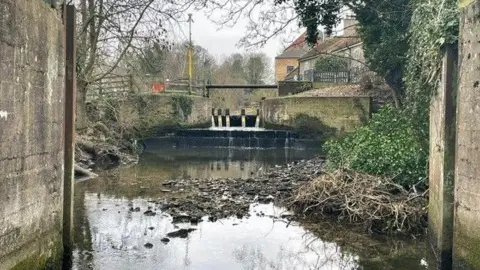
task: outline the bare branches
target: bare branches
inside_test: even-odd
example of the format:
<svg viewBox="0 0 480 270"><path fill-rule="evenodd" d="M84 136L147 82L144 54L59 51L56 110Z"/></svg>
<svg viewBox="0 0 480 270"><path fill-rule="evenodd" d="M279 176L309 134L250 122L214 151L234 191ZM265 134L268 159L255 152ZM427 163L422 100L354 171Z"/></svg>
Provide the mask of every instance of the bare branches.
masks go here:
<svg viewBox="0 0 480 270"><path fill-rule="evenodd" d="M247 20L246 31L244 37L240 41L238 45L248 49L260 47L264 45L270 40L280 36L280 34L288 34L291 32L297 32L298 17L291 2L287 1L283 3L276 3L279 1L269 0L208 0L206 6L206 13L210 20L221 27L231 27L238 24L243 20Z"/></svg>
<svg viewBox="0 0 480 270"><path fill-rule="evenodd" d="M296 208L301 210L307 215L318 214L322 215L335 216L340 220L346 220L354 224L362 225L371 232L388 233L417 233L423 231L426 213L426 192L419 194L406 190L401 186L396 184L390 179L347 171L338 171L331 174L326 174L300 188L291 200L291 204Z"/></svg>

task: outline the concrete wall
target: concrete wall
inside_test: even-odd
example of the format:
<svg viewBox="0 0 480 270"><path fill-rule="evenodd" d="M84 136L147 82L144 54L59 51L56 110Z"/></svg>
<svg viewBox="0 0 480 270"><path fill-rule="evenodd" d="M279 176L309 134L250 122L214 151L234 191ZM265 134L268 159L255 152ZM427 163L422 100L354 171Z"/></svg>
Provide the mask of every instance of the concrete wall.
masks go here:
<svg viewBox="0 0 480 270"><path fill-rule="evenodd" d="M42 269L50 258L54 260L62 251L61 239L62 219L63 159L64 73L64 50L63 25L55 10L51 9L45 2L38 0L1 0L0 5L0 95L0 269L8 269L16 266L21 269Z"/></svg>
<svg viewBox="0 0 480 270"><path fill-rule="evenodd" d="M247 110L247 114L256 114L256 110L260 108L260 103L263 98L270 98L278 96L278 89L210 89L210 96L212 103L213 108L220 109L230 109L231 115L240 115L240 111L243 107Z"/></svg>
<svg viewBox="0 0 480 270"><path fill-rule="evenodd" d="M142 132L148 132L153 129L157 130L167 126L180 125L185 126L210 125L211 119L211 111L212 107L210 99L196 96L192 96L177 94L148 94L144 95L134 95L122 100L110 101L109 105L101 104L97 104L96 111L102 111L101 115L91 116L94 120L115 119L120 127L127 131L131 131L134 127Z"/></svg>
<svg viewBox="0 0 480 270"><path fill-rule="evenodd" d="M269 99L264 100L262 106L262 117L264 122L279 125L295 126L296 118L300 115L305 115L322 123L328 127L336 129L338 133L346 132L350 131L357 126L370 117L370 102L370 97L293 97L288 97Z"/></svg>
<svg viewBox="0 0 480 270"><path fill-rule="evenodd" d="M298 66L298 59L294 58L276 58L275 61L275 78L276 82L284 80L287 75L288 75L287 68L289 66L293 66L295 70Z"/></svg>
<svg viewBox="0 0 480 270"><path fill-rule="evenodd" d="M455 210L453 255L455 269L480 269L480 131L479 127L480 121L480 79L479 75L480 63L480 38L478 30L480 26L480 1L463 1L472 3L461 10L460 49L460 81L457 99L457 132L455 184Z"/></svg>

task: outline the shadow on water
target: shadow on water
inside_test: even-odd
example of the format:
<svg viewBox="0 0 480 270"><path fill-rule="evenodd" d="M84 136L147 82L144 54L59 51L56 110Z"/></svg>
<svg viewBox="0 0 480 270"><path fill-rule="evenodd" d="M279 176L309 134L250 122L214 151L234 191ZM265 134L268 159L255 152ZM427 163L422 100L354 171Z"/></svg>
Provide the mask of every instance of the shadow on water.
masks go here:
<svg viewBox="0 0 480 270"><path fill-rule="evenodd" d="M175 150L169 149L144 154L139 165L106 172L97 179L76 184L75 208L76 212L74 269L163 269L167 270L188 269L299 269L425 269L421 264L423 253L422 242L409 242L397 240L374 239L328 225L315 226L315 230L308 230L309 226L289 222L282 217L288 212L283 208L272 205L250 205L251 218L242 219L232 217L214 222L204 221L197 225L172 223L172 218L159 210L154 202L173 195L162 189L162 181L190 177L196 178L211 177L215 178L236 177L248 178L264 167L310 157L315 153L301 151L269 150L193 149ZM196 228L185 238L172 238L164 244L167 233L183 228ZM158 212L155 216L143 215L149 209ZM128 210L139 207L139 211Z"/></svg>

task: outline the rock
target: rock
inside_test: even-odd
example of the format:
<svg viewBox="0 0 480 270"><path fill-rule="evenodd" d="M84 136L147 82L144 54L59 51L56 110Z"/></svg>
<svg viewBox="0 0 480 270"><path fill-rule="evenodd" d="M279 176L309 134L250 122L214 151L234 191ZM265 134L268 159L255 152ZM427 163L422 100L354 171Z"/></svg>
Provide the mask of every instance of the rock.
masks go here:
<svg viewBox="0 0 480 270"><path fill-rule="evenodd" d="M197 224L203 221L204 220L200 217L192 217L191 216L190 221L192 224Z"/></svg>
<svg viewBox="0 0 480 270"><path fill-rule="evenodd" d="M165 237L166 238L162 238L161 241L162 242L165 244L169 243L170 241L170 239Z"/></svg>
<svg viewBox="0 0 480 270"><path fill-rule="evenodd" d="M154 228L156 227L150 227L147 229L152 230L156 229Z"/></svg>
<svg viewBox="0 0 480 270"><path fill-rule="evenodd" d="M168 233L167 234L168 237L175 238L187 238L189 233L190 233L196 230L197 229L191 228L187 229L182 229Z"/></svg>
<svg viewBox="0 0 480 270"><path fill-rule="evenodd" d="M136 207L136 208L131 207L129 210L131 212L140 212L140 207Z"/></svg>
<svg viewBox="0 0 480 270"><path fill-rule="evenodd" d="M149 243L147 243L143 246L148 249L152 249L153 248L153 244Z"/></svg>
<svg viewBox="0 0 480 270"><path fill-rule="evenodd" d="M172 216L172 222L175 223L182 223L191 222L191 217L189 215L183 214L177 214L179 215Z"/></svg>
<svg viewBox="0 0 480 270"><path fill-rule="evenodd" d="M155 212L151 210L146 210L148 211L144 212L144 215L147 216L156 216L156 212Z"/></svg>

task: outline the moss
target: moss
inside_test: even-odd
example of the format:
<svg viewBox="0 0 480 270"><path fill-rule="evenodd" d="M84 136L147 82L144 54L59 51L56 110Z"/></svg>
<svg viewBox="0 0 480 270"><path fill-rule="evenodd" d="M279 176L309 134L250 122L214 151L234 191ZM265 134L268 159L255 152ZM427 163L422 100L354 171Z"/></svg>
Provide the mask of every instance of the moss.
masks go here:
<svg viewBox="0 0 480 270"><path fill-rule="evenodd" d="M325 141L331 138L335 138L338 134L337 129L330 127L324 123L319 119L315 117L309 116L305 114L299 114L293 119L289 125L276 124L268 122L264 122L264 127L268 129L276 129L291 130L297 132L300 138L305 139L312 139L321 141Z"/></svg>
<svg viewBox="0 0 480 270"><path fill-rule="evenodd" d="M455 233L454 249L454 259L453 257L454 265L453 269L463 269L467 270L472 269L480 269L480 232L475 235L465 233L465 230L459 225L455 228L456 234Z"/></svg>
<svg viewBox="0 0 480 270"><path fill-rule="evenodd" d="M191 114L192 113L193 101L191 97L183 95L178 95L176 96L172 96L171 99L171 103L173 110L173 117L182 121L186 121Z"/></svg>
<svg viewBox="0 0 480 270"><path fill-rule="evenodd" d="M48 250L39 249L35 254L31 255L25 259L14 266L11 270L30 270L34 269L43 270L53 270L62 269L63 246L60 240L56 240L51 244L49 245ZM38 241L43 241L39 239ZM40 245L43 243L39 243Z"/></svg>
<svg viewBox="0 0 480 270"><path fill-rule="evenodd" d="M134 136L138 139L141 139L153 137L165 136L169 134L175 133L177 131L181 129L198 128L207 128L211 126L211 122L207 122L195 124L181 124L173 120L169 120L155 125L155 127L147 129L139 130L137 132L137 136Z"/></svg>

